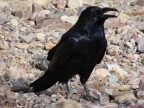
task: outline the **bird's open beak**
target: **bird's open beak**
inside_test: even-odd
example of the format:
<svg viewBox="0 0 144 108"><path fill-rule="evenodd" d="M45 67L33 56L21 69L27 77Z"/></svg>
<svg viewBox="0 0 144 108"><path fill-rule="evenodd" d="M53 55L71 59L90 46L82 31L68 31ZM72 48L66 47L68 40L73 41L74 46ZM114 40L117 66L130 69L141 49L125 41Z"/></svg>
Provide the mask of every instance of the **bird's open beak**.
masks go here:
<svg viewBox="0 0 144 108"><path fill-rule="evenodd" d="M117 9L113 8L105 7L107 8L102 8L101 11L101 15L99 15L99 18L110 18L117 17L119 15L119 11ZM111 12L109 11L113 11L118 13L118 15L112 14L106 14L106 12Z"/></svg>

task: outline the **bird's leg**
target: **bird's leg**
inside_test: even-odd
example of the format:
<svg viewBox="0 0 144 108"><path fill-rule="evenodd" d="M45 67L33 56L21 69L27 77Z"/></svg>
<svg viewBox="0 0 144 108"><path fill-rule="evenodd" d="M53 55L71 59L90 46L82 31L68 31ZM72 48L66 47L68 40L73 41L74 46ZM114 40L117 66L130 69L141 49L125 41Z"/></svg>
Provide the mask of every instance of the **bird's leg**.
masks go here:
<svg viewBox="0 0 144 108"><path fill-rule="evenodd" d="M86 86L86 84L82 84L85 90L86 94L86 95L89 101L90 95Z"/></svg>
<svg viewBox="0 0 144 108"><path fill-rule="evenodd" d="M70 91L69 88L68 83L69 82L65 83L67 91L66 95L66 99L69 99L69 95Z"/></svg>

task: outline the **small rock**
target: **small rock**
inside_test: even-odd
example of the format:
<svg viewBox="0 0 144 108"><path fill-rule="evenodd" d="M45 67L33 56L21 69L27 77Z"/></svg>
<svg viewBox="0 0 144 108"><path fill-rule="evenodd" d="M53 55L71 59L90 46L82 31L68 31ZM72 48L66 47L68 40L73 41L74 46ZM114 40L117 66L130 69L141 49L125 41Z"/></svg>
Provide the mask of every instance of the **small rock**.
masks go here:
<svg viewBox="0 0 144 108"><path fill-rule="evenodd" d="M57 8L62 9L64 9L66 6L66 0L58 0L57 3Z"/></svg>
<svg viewBox="0 0 144 108"><path fill-rule="evenodd" d="M16 11L11 14L18 17L21 18L23 17L23 11Z"/></svg>
<svg viewBox="0 0 144 108"><path fill-rule="evenodd" d="M124 25L118 18L113 18L115 19L110 19L106 20L105 25L104 23L105 28L110 28L108 29L120 27Z"/></svg>
<svg viewBox="0 0 144 108"><path fill-rule="evenodd" d="M26 100L22 99L21 98L18 102L18 105L23 106L25 106L26 102Z"/></svg>
<svg viewBox="0 0 144 108"><path fill-rule="evenodd" d="M41 41L44 41L45 40L45 36L47 36L43 33L36 33L36 38Z"/></svg>
<svg viewBox="0 0 144 108"><path fill-rule="evenodd" d="M39 12L38 15L38 16L45 17L49 14L52 13L48 10L43 10Z"/></svg>
<svg viewBox="0 0 144 108"><path fill-rule="evenodd" d="M42 90L44 91L40 91L39 94L44 94L50 96L52 95L52 91L46 90Z"/></svg>
<svg viewBox="0 0 144 108"><path fill-rule="evenodd" d="M37 47L31 48L29 46L28 51L28 52L34 54L38 54L42 52L42 51L41 47Z"/></svg>
<svg viewBox="0 0 144 108"><path fill-rule="evenodd" d="M126 42L126 44L125 44L127 48L131 48L132 50L133 46L131 42Z"/></svg>
<svg viewBox="0 0 144 108"><path fill-rule="evenodd" d="M4 76L5 78L10 79L10 78L17 79L20 77L20 73L18 71L17 67L11 67L5 72Z"/></svg>
<svg viewBox="0 0 144 108"><path fill-rule="evenodd" d="M114 75L112 75L108 77L109 85L110 86L118 86L119 85L118 80L118 78Z"/></svg>
<svg viewBox="0 0 144 108"><path fill-rule="evenodd" d="M140 80L139 86L139 90L144 90L144 80Z"/></svg>
<svg viewBox="0 0 144 108"><path fill-rule="evenodd" d="M17 43L16 46L17 48L22 49L28 49L29 45L30 44L24 43Z"/></svg>
<svg viewBox="0 0 144 108"><path fill-rule="evenodd" d="M128 80L128 84L130 84L133 89L135 89L139 88L140 78L132 78Z"/></svg>
<svg viewBox="0 0 144 108"><path fill-rule="evenodd" d="M36 35L33 33L28 34L30 35L21 35L18 37L22 40L21 41L25 43L26 41L26 43L30 43L35 39Z"/></svg>
<svg viewBox="0 0 144 108"><path fill-rule="evenodd" d="M15 11L24 11L31 12L32 4L32 2L24 1L17 1L19 2L15 1L10 1L12 0L8 1L7 1L10 5L11 6L10 10Z"/></svg>
<svg viewBox="0 0 144 108"><path fill-rule="evenodd" d="M118 54L119 50L119 46L111 45L109 46L108 46L107 50L107 54L111 56L116 56L114 55Z"/></svg>
<svg viewBox="0 0 144 108"><path fill-rule="evenodd" d="M104 77L111 75L108 70L107 70L103 68L99 69L97 69L94 73L98 75L102 75ZM92 72L92 74L93 74L93 73Z"/></svg>
<svg viewBox="0 0 144 108"><path fill-rule="evenodd" d="M83 6L83 4L81 0L68 0L68 3L67 4L69 8L78 8Z"/></svg>
<svg viewBox="0 0 144 108"><path fill-rule="evenodd" d="M15 86L24 86L24 83L22 81L16 80L17 81L12 81L12 85Z"/></svg>
<svg viewBox="0 0 144 108"><path fill-rule="evenodd" d="M121 91L126 91L130 90L130 85L122 85L117 88Z"/></svg>
<svg viewBox="0 0 144 108"><path fill-rule="evenodd" d="M6 14L2 14L1 12L0 17L0 25L3 24L8 21L7 16Z"/></svg>
<svg viewBox="0 0 144 108"><path fill-rule="evenodd" d="M140 99L144 100L144 91L140 90L137 92L137 98Z"/></svg>
<svg viewBox="0 0 144 108"><path fill-rule="evenodd" d="M83 4L94 5L97 0L82 0Z"/></svg>
<svg viewBox="0 0 144 108"><path fill-rule="evenodd" d="M39 12L43 10L42 6L36 3L33 3L32 6L32 12Z"/></svg>
<svg viewBox="0 0 144 108"><path fill-rule="evenodd" d="M50 105L52 104L48 104L44 107L47 108L51 108L49 107L54 108L82 108L82 106L80 105L81 104L75 101L69 100L64 100L61 102L56 104Z"/></svg>
<svg viewBox="0 0 144 108"><path fill-rule="evenodd" d="M144 46L143 48L144 44L144 38L142 37L143 38L139 38L137 41L138 47L138 51L142 53L144 52Z"/></svg>
<svg viewBox="0 0 144 108"><path fill-rule="evenodd" d="M4 50L8 49L8 46L7 46L0 44L0 50Z"/></svg>
<svg viewBox="0 0 144 108"><path fill-rule="evenodd" d="M37 62L43 67L47 69L48 67L49 61L47 59L47 55L45 56L38 56L36 59Z"/></svg>
<svg viewBox="0 0 144 108"><path fill-rule="evenodd" d="M66 97L66 93L61 91L56 93L58 94L57 95L64 97Z"/></svg>
<svg viewBox="0 0 144 108"><path fill-rule="evenodd" d="M16 92L22 91L27 93L28 91L29 93L30 88L29 88L25 86L12 86L11 91Z"/></svg>
<svg viewBox="0 0 144 108"><path fill-rule="evenodd" d="M53 1L51 0L31 0L34 2L46 8L47 8L47 6Z"/></svg>
<svg viewBox="0 0 144 108"><path fill-rule="evenodd" d="M45 22L46 18L45 17L35 16L35 21L37 26ZM33 18L33 20L34 20L34 19Z"/></svg>
<svg viewBox="0 0 144 108"><path fill-rule="evenodd" d="M127 23L127 25L132 26L134 28L136 28L140 30L144 30L144 22L138 21L134 21L128 20Z"/></svg>
<svg viewBox="0 0 144 108"><path fill-rule="evenodd" d="M10 23L14 26L18 26L19 23L18 22L16 19L10 19Z"/></svg>
<svg viewBox="0 0 144 108"><path fill-rule="evenodd" d="M123 101L124 100L137 100L137 99L132 92L133 91L124 91L126 92L122 92L116 93L113 95L114 99L118 101L119 102Z"/></svg>
<svg viewBox="0 0 144 108"><path fill-rule="evenodd" d="M109 95L106 93L101 93L100 102L102 104L108 104L110 102Z"/></svg>
<svg viewBox="0 0 144 108"><path fill-rule="evenodd" d="M137 2L137 5L144 6L144 1L142 0L137 0L136 4Z"/></svg>
<svg viewBox="0 0 144 108"><path fill-rule="evenodd" d="M61 17L62 20L66 22L71 23L73 26L75 24L78 19L78 17L76 16L71 16L69 17L65 15Z"/></svg>
<svg viewBox="0 0 144 108"><path fill-rule="evenodd" d="M43 71L41 71L37 69L31 69L30 72L34 78L34 75L36 77L40 77L44 74Z"/></svg>
<svg viewBox="0 0 144 108"><path fill-rule="evenodd" d="M50 42L45 44L47 45L45 46L46 50L50 50L51 49L56 45Z"/></svg>
<svg viewBox="0 0 144 108"><path fill-rule="evenodd" d="M137 103L140 105L144 105L144 100L140 100L142 99L138 100L137 99Z"/></svg>
<svg viewBox="0 0 144 108"><path fill-rule="evenodd" d="M9 101L10 100L18 98L17 97L17 93L15 93L9 90L6 90L6 94L5 94Z"/></svg>
<svg viewBox="0 0 144 108"><path fill-rule="evenodd" d="M122 69L119 65L115 64L107 64L106 67L108 70L109 71L113 71L114 70L119 76L123 76L129 74L127 72Z"/></svg>
<svg viewBox="0 0 144 108"><path fill-rule="evenodd" d="M25 27L20 27L19 31L20 30L22 32L26 31L27 28Z"/></svg>

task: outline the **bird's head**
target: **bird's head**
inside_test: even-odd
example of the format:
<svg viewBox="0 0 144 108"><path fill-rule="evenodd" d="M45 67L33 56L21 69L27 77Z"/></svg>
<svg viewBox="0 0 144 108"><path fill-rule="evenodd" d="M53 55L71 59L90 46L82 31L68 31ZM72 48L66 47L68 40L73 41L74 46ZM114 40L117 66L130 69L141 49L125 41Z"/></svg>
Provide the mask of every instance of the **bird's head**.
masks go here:
<svg viewBox="0 0 144 108"><path fill-rule="evenodd" d="M79 18L79 20L82 20L86 22L97 22L99 20L103 20L104 21L108 18L113 18L118 16L111 14L106 14L106 12L113 11L120 13L119 12L118 10L114 8L110 8L108 7L102 8L95 6L89 6L91 7L87 7L84 11L83 10Z"/></svg>

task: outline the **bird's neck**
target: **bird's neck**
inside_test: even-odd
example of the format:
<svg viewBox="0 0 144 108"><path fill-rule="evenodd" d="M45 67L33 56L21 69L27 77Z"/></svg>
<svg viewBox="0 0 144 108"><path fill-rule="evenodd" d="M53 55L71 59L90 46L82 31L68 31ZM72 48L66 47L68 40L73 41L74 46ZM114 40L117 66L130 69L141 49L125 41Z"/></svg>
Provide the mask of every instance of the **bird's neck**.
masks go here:
<svg viewBox="0 0 144 108"><path fill-rule="evenodd" d="M104 30L104 25L105 19L101 19L101 20L96 21L98 22L90 21L76 21L78 22L74 25L78 28L82 28L81 27L85 30L85 28L90 28L94 27L96 29L100 29Z"/></svg>

